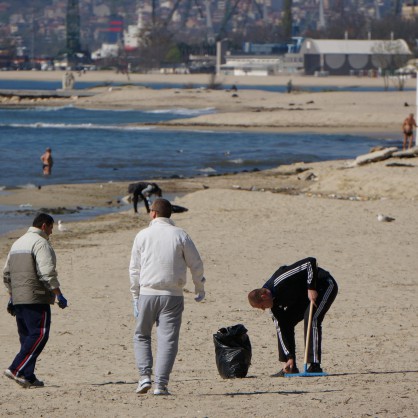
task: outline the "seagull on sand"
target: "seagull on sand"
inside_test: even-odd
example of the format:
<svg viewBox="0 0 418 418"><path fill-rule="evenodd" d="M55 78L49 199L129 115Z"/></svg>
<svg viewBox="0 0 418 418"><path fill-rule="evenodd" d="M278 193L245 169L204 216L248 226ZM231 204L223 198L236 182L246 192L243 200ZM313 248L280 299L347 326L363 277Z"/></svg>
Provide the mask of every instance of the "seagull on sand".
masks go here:
<svg viewBox="0 0 418 418"><path fill-rule="evenodd" d="M382 214L378 214L377 216L377 220L381 222L391 222L395 220L395 218L387 216Z"/></svg>
<svg viewBox="0 0 418 418"><path fill-rule="evenodd" d="M64 226L62 221L60 220L58 220L58 230L62 232L67 231L67 228Z"/></svg>

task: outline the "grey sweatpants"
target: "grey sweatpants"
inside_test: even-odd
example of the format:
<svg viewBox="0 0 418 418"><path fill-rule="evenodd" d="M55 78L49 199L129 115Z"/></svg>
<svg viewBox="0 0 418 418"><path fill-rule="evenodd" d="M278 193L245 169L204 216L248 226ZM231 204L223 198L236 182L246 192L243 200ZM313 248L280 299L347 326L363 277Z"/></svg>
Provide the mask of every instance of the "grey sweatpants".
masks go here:
<svg viewBox="0 0 418 418"><path fill-rule="evenodd" d="M141 376L152 374L153 360L151 345L151 334L154 323L157 327L157 345L155 374L154 381L156 385L163 386L167 386L178 350L179 335L184 307L184 300L183 296L159 296L139 295L138 307L139 315L136 322L136 327L133 340L134 342L134 350L138 369Z"/></svg>

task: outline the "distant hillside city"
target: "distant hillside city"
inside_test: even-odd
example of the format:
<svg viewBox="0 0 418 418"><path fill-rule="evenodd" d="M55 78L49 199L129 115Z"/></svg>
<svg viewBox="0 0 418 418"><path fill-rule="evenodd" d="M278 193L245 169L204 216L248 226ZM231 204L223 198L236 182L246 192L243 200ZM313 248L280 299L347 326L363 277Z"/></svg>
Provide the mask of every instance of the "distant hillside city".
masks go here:
<svg viewBox="0 0 418 418"><path fill-rule="evenodd" d="M0 68L4 70L11 69L50 69L58 63L84 68L111 67L138 69L148 69L175 63L187 65L191 56L214 56L216 52L216 41L225 41L230 54L245 54L249 44L270 44L275 46L268 49L269 53L283 54L289 51L289 47L300 37L339 39L385 39L402 38L407 42L412 52L416 55L418 33L416 0L76 0L10 0L0 2ZM202 59L201 65L204 70L207 63Z"/></svg>

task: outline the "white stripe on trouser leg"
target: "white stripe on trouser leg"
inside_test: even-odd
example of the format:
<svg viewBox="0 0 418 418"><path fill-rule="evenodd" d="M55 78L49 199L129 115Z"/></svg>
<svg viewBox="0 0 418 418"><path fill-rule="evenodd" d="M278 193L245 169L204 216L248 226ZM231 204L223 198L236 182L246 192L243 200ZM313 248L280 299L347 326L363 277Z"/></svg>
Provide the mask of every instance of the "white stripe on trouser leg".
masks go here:
<svg viewBox="0 0 418 418"><path fill-rule="evenodd" d="M319 363L318 349L319 343L319 337L318 328L317 324L319 316L325 307L329 297L332 293L335 284L331 281L329 286L321 302L314 315L312 323L312 348L313 362ZM310 330L307 331L310 332Z"/></svg>
<svg viewBox="0 0 418 418"><path fill-rule="evenodd" d="M286 356L289 355L289 352L286 347L283 340L281 330L277 320L273 317L273 319L276 329L279 341L284 353Z"/></svg>
<svg viewBox="0 0 418 418"><path fill-rule="evenodd" d="M16 375L20 372L33 357L37 350L40 344L44 341L47 328L46 327L47 322L48 318L48 312L44 311L45 314L43 322L40 327L41 331L39 337L39 339L31 349L29 354L24 362L20 364L18 368L16 370Z"/></svg>

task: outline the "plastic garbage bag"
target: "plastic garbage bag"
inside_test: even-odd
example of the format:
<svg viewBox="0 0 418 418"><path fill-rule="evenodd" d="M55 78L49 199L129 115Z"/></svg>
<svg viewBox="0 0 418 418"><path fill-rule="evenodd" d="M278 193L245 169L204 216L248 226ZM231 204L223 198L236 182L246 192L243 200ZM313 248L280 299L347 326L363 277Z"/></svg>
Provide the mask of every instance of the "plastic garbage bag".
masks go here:
<svg viewBox="0 0 418 418"><path fill-rule="evenodd" d="M247 334L247 330L241 323L233 326L219 329L216 334L213 334L215 349L216 362L219 374L223 379L234 378L242 378L246 376L251 363L252 351L250 340Z"/></svg>

